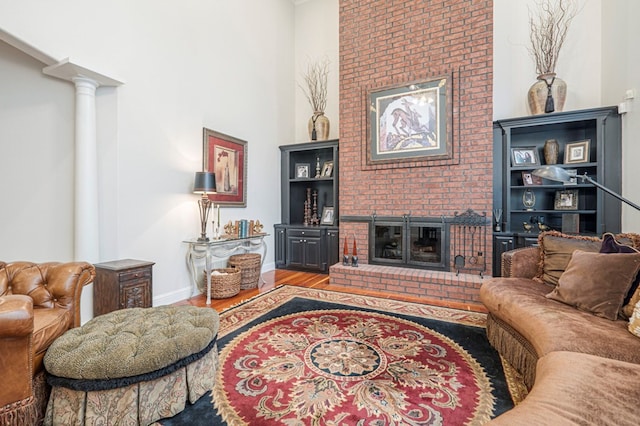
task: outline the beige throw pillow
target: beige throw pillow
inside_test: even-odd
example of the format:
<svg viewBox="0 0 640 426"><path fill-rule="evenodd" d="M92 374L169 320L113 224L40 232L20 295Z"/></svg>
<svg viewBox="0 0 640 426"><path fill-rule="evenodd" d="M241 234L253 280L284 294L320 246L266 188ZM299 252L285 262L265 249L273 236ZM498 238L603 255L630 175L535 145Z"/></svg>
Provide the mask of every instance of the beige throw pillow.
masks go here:
<svg viewBox="0 0 640 426"><path fill-rule="evenodd" d="M628 328L630 332L636 336L640 337L640 303L637 303L630 318Z"/></svg>
<svg viewBox="0 0 640 426"><path fill-rule="evenodd" d="M577 250L573 253L565 271L559 278L557 287L550 293L546 297L611 320L616 320L626 294L640 268L640 253L603 254L587 252Z"/></svg>

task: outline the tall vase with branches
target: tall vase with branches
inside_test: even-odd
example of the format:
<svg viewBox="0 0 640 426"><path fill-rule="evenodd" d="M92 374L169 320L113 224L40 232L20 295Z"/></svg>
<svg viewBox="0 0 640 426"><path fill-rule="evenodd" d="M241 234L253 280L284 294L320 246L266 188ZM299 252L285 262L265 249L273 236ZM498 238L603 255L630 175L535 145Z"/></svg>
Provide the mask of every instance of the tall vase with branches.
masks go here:
<svg viewBox="0 0 640 426"><path fill-rule="evenodd" d="M566 94L566 83L556 76L556 67L560 52L564 44L570 25L577 13L576 0L537 0L537 10L529 13L530 37L530 43L529 52L535 63L538 81L529 90L528 99L532 114L540 114L563 110Z"/></svg>
<svg viewBox="0 0 640 426"><path fill-rule="evenodd" d="M327 83L329 71L329 59L325 59L309 63L303 75L304 85L300 85L312 109L313 114L309 120L308 125L310 140L327 140L329 136L330 124L328 118L324 115L327 101Z"/></svg>

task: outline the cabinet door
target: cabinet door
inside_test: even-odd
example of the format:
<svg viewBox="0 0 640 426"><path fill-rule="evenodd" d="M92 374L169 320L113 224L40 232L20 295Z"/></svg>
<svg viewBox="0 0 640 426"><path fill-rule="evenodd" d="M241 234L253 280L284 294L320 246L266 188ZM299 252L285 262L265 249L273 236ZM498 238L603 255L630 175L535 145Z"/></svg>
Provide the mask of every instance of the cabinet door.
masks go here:
<svg viewBox="0 0 640 426"><path fill-rule="evenodd" d="M304 267L311 269L315 269L321 271L325 270L326 263L323 262L321 238L306 238L303 243L304 251Z"/></svg>
<svg viewBox="0 0 640 426"><path fill-rule="evenodd" d="M120 297L120 308L149 307L151 306L151 296L149 292L151 284L150 280L146 279L142 279L138 280L121 282Z"/></svg>
<svg viewBox="0 0 640 426"><path fill-rule="evenodd" d="M300 268L304 267L304 245L303 238L295 236L286 236L287 244L286 255L286 266L291 267L296 267Z"/></svg>
<svg viewBox="0 0 640 426"><path fill-rule="evenodd" d="M275 225L275 264L276 268L282 268L286 267L286 248L287 244L286 237L286 228L281 226Z"/></svg>
<svg viewBox="0 0 640 426"><path fill-rule="evenodd" d="M493 253L493 276L501 276L501 261L502 253L511 250L515 248L514 243L514 238L510 236L494 236Z"/></svg>

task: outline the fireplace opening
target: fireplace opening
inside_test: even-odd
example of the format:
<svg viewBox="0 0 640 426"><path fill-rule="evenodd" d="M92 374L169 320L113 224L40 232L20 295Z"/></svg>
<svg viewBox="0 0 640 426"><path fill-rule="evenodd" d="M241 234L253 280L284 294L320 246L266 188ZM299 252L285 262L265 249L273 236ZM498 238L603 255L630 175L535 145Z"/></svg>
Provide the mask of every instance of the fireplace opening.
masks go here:
<svg viewBox="0 0 640 426"><path fill-rule="evenodd" d="M407 214L400 217L373 217L369 225L369 249L370 257L369 262L372 264L409 267L434 270L447 270L449 261L448 229L443 218L412 217Z"/></svg>

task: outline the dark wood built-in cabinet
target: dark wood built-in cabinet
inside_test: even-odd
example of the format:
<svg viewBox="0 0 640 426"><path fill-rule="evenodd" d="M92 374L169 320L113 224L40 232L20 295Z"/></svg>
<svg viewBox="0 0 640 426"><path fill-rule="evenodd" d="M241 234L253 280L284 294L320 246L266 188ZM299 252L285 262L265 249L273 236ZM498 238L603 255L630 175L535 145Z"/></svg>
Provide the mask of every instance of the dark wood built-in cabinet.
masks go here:
<svg viewBox="0 0 640 426"><path fill-rule="evenodd" d="M339 174L338 151L338 140L303 143L281 146L281 182L282 224L275 224L275 264L277 268L296 269L323 272L328 272L328 267L339 261L339 246L338 223L339 212L338 199L338 178ZM317 193L317 216L321 218L325 207L333 207L334 224L330 225L305 225L305 201L308 193ZM331 173L322 173L326 165L331 167ZM306 168L308 173L299 173ZM317 173L318 167L320 171L319 177Z"/></svg>
<svg viewBox="0 0 640 426"><path fill-rule="evenodd" d="M543 148L546 140L555 139L559 146L557 166L573 171L580 175L586 174L597 182L619 193L621 189L621 120L616 107L600 108L556 113L495 121L493 126L494 140L493 202L494 212L493 275L500 276L500 258L504 251L536 244L538 234L541 230L552 229L565 232L589 235L600 235L605 232L621 232L621 202L588 182L582 183L578 177L576 184L567 184L546 180L535 182L525 182L524 177L537 168L546 165ZM567 144L578 143L588 141L588 152L584 161L565 164L565 153ZM514 148L524 152L533 148L539 160L539 165L514 163ZM577 204L569 207L556 204L559 191L569 191L577 196ZM523 200L525 192L535 198L534 207L525 207ZM501 219L497 221L495 214L501 212Z"/></svg>
<svg viewBox="0 0 640 426"><path fill-rule="evenodd" d="M152 306L152 267L155 263L151 262L129 259L119 260L95 264L96 274L93 291L93 303L94 317L103 314L119 309L139 307L145 308Z"/></svg>

